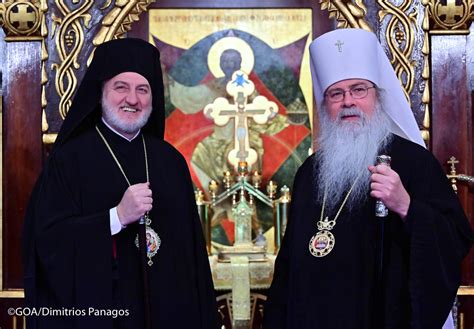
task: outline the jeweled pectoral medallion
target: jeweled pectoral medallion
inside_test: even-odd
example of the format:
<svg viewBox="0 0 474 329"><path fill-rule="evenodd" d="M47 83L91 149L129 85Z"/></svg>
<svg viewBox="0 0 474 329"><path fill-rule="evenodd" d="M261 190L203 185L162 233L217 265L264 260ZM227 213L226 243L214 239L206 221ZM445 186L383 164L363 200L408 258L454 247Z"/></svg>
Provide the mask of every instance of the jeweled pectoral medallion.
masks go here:
<svg viewBox="0 0 474 329"><path fill-rule="evenodd" d="M315 257L323 257L327 255L331 252L334 247L335 243L335 238L333 234L329 231L323 230L324 231L319 231L310 239L309 246L309 250L311 254Z"/></svg>
<svg viewBox="0 0 474 329"><path fill-rule="evenodd" d="M148 265L152 267L153 263L152 258L156 255L161 245L161 239L157 233L149 226L147 224L146 229L146 237L147 251ZM139 249L139 246L138 233L135 240L135 244Z"/></svg>

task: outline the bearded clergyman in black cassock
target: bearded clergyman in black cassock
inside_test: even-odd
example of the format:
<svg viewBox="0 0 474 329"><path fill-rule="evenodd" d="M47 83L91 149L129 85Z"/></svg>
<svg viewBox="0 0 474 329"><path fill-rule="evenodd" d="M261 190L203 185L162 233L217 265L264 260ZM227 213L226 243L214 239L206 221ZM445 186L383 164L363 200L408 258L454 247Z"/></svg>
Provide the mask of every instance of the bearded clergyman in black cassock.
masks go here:
<svg viewBox="0 0 474 329"><path fill-rule="evenodd" d="M362 29L342 29L323 34L310 45L311 70L320 126L317 152L306 160L295 177L290 215L284 239L276 261L274 277L265 307L264 329L311 329L316 328L349 329L413 328L420 329L452 328L451 310L461 278L461 262L473 242L472 230L458 200L437 160L426 150L417 125L399 81L375 35Z"/></svg>
<svg viewBox="0 0 474 329"><path fill-rule="evenodd" d="M47 162L33 191L25 219L23 247L26 307L44 307L42 313L27 318L28 329L87 328L171 328L178 329L199 328L203 329L218 328L219 321L208 259L199 218L196 208L192 184L185 160L174 148L164 141L164 91L158 50L147 42L137 39L122 39L107 42L99 46L79 88Z"/></svg>

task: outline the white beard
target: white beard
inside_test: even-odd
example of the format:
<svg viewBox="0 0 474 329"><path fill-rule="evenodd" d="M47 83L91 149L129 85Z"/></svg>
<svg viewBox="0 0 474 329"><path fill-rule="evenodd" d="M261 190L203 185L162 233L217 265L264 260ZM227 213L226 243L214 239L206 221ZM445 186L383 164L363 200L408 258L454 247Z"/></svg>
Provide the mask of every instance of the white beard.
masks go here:
<svg viewBox="0 0 474 329"><path fill-rule="evenodd" d="M317 200L321 205L323 201L323 191L327 187L326 207L325 211L327 215L333 214L340 207L350 188L354 184L352 191L344 208L351 209L364 202L369 194L371 174L368 169L368 165L373 165L380 150L384 148L391 140L389 118L378 104L373 115L370 119L358 108L354 107L344 109L334 121L330 119L325 108L321 108L319 112L320 123L319 148L315 163L319 164L319 170L313 179L320 192ZM342 114L360 114L360 122L345 122L341 121Z"/></svg>
<svg viewBox="0 0 474 329"><path fill-rule="evenodd" d="M145 112L145 113L138 117L136 121L132 123L124 122L119 116L116 111L118 111L114 107L103 95L101 103L102 107L102 115L104 119L110 126L119 131L129 134L133 134L139 131L147 122L151 114L151 110ZM150 110L152 106L150 103Z"/></svg>

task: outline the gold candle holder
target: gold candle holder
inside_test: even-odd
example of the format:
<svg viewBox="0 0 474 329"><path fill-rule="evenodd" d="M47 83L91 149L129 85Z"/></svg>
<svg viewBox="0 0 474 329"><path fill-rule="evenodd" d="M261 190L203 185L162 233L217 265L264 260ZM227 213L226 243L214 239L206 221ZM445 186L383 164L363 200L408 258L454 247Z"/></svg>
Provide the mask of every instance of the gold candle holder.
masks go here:
<svg viewBox="0 0 474 329"><path fill-rule="evenodd" d="M218 185L219 185L217 181L213 180L212 179L209 183L209 192L211 196L212 199L214 199L216 198L216 194L218 189Z"/></svg>
<svg viewBox="0 0 474 329"><path fill-rule="evenodd" d="M274 181L270 180L267 185L266 190L268 195L271 199L275 199L276 193L278 186Z"/></svg>
<svg viewBox="0 0 474 329"><path fill-rule="evenodd" d="M289 203L291 201L290 190L285 184L280 190L281 195L280 200L281 203Z"/></svg>
<svg viewBox="0 0 474 329"><path fill-rule="evenodd" d="M258 171L254 171L253 175L252 176L252 183L254 187L258 189L260 186L262 180L262 176L261 175Z"/></svg>
<svg viewBox="0 0 474 329"><path fill-rule="evenodd" d="M230 189L231 186L233 182L233 178L231 172L229 171L225 171L223 175L223 181L224 185L227 190Z"/></svg>
<svg viewBox="0 0 474 329"><path fill-rule="evenodd" d="M207 251L210 256L211 253L211 232L210 219L208 216L207 206L204 197L204 193L198 187L195 191L195 197L198 213L201 223L205 239Z"/></svg>
<svg viewBox="0 0 474 329"><path fill-rule="evenodd" d="M239 161L237 169L238 174L243 177L248 175L248 165L246 161Z"/></svg>
<svg viewBox="0 0 474 329"><path fill-rule="evenodd" d="M196 204L199 205L203 205L204 203L204 195L202 191L198 188L195 191L195 196Z"/></svg>

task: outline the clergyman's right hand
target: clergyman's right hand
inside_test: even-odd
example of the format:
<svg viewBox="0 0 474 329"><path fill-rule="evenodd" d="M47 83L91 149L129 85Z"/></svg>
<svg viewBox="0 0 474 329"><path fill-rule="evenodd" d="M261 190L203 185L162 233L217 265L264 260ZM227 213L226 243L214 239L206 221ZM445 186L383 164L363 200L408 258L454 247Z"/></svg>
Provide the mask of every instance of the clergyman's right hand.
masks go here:
<svg viewBox="0 0 474 329"><path fill-rule="evenodd" d="M125 192L120 202L117 207L117 211L120 223L124 226L135 222L145 215L145 213L151 210L153 201L152 196L152 192L150 188L149 183L142 183L129 186Z"/></svg>

